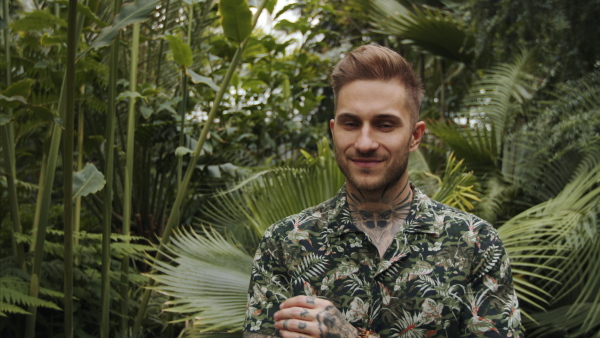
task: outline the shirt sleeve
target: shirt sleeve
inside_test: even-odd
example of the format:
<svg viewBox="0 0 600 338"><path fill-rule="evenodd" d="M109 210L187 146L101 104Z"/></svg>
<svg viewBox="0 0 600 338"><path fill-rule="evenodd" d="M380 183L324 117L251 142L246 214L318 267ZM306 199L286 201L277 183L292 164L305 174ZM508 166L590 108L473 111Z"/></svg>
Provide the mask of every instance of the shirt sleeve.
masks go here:
<svg viewBox="0 0 600 338"><path fill-rule="evenodd" d="M246 318L244 324L244 331L269 335L276 335L273 316L279 309L281 303L290 297L289 288L288 270L284 263L283 251L277 240L271 236L270 230L267 230L257 249L254 259L247 300Z"/></svg>
<svg viewBox="0 0 600 338"><path fill-rule="evenodd" d="M467 285L461 313L461 332L463 337L522 337L520 313L516 294L514 289L509 260L508 256L500 239L497 232L491 225L487 224L480 229L475 247L473 263L470 276L470 281Z"/></svg>

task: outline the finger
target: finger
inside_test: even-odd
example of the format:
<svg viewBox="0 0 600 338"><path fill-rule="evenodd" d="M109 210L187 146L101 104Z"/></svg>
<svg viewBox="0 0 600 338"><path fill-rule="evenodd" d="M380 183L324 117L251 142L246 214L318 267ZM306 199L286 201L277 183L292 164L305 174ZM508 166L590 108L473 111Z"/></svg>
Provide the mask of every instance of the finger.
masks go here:
<svg viewBox="0 0 600 338"><path fill-rule="evenodd" d="M303 296L297 296L284 301L280 306L281 309L295 307L315 308L321 303L326 301L315 297Z"/></svg>
<svg viewBox="0 0 600 338"><path fill-rule="evenodd" d="M307 336L297 332L286 331L284 330L280 330L279 333L280 336L284 338L310 338L314 336ZM318 337L317 335L316 337Z"/></svg>
<svg viewBox="0 0 600 338"><path fill-rule="evenodd" d="M299 320L291 319L286 319L275 322L275 328L279 330L280 332L283 331L293 332L311 336L312 335L318 335L319 331L316 323Z"/></svg>
<svg viewBox="0 0 600 338"><path fill-rule="evenodd" d="M298 319L308 321L313 321L316 317L314 310L303 307L292 307L290 308L285 308L276 312L274 315L274 320L291 319Z"/></svg>

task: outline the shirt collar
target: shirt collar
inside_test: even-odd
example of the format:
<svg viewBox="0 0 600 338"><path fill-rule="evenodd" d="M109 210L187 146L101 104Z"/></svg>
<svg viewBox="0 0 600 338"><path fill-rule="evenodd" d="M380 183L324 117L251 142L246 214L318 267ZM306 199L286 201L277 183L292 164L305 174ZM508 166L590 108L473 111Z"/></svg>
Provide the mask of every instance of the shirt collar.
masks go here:
<svg viewBox="0 0 600 338"><path fill-rule="evenodd" d="M431 199L411 182L410 185L413 190L413 198L410 211L405 223L398 232L409 233L420 233L440 236L442 227L431 221L432 206L437 203ZM329 237L340 237L342 234L352 232L361 232L351 220L347 199L346 190L346 185L345 183L335 196L327 202L327 215L325 231L327 232Z"/></svg>

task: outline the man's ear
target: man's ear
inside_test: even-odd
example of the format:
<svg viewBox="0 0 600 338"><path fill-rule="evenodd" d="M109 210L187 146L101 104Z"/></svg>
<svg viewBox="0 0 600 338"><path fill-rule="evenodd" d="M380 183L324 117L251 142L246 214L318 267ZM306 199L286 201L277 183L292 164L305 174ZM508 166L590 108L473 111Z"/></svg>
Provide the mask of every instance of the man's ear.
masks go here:
<svg viewBox="0 0 600 338"><path fill-rule="evenodd" d="M409 149L411 152L417 150L420 143L424 134L426 127L426 126L425 122L421 121L419 121L414 125L411 137L410 147Z"/></svg>
<svg viewBox="0 0 600 338"><path fill-rule="evenodd" d="M332 118L329 122L330 130L333 136L333 131L335 124L335 120L333 119Z"/></svg>

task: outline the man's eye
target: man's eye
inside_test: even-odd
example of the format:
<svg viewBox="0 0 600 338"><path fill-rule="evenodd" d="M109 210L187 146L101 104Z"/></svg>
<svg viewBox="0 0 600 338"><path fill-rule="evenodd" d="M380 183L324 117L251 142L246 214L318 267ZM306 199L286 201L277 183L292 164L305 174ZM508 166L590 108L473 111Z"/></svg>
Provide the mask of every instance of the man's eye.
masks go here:
<svg viewBox="0 0 600 338"><path fill-rule="evenodd" d="M384 124L380 124L379 127L382 128L392 128L393 126L392 124L386 123Z"/></svg>

